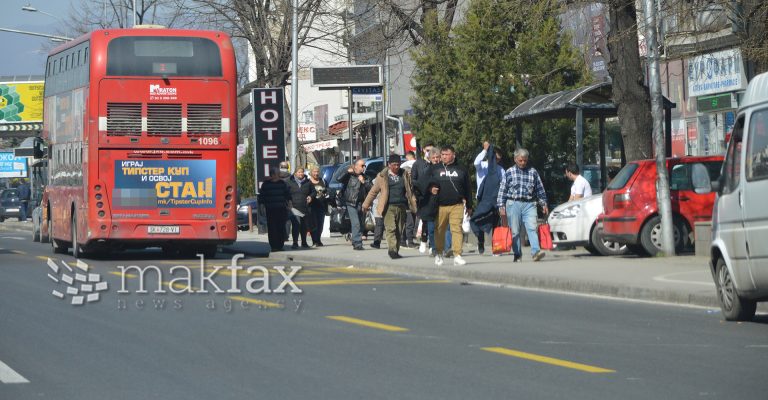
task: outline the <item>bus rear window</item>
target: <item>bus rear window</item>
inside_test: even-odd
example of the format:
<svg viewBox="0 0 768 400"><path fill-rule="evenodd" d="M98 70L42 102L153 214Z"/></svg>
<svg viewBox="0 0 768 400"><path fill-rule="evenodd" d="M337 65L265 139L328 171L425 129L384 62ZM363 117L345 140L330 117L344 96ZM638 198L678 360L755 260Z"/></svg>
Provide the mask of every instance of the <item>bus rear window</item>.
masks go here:
<svg viewBox="0 0 768 400"><path fill-rule="evenodd" d="M107 75L116 76L172 76L217 77L222 76L221 57L217 46L212 40L201 38L177 37L120 37L113 40L108 44L107 67Z"/></svg>

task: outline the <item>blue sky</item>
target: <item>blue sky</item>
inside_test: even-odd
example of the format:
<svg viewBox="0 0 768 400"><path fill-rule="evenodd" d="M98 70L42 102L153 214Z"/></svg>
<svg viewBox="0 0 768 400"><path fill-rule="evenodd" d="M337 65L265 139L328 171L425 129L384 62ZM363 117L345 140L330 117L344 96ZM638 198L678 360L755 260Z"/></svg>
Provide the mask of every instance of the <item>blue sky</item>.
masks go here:
<svg viewBox="0 0 768 400"><path fill-rule="evenodd" d="M22 11L22 7L28 4L42 11L65 18L70 10L70 4L79 4L80 0L0 0L0 28L6 28L50 34L62 33L63 23L53 17L37 12ZM45 61L48 48L55 44L45 38L0 31L0 55L0 76L15 75L43 75Z"/></svg>

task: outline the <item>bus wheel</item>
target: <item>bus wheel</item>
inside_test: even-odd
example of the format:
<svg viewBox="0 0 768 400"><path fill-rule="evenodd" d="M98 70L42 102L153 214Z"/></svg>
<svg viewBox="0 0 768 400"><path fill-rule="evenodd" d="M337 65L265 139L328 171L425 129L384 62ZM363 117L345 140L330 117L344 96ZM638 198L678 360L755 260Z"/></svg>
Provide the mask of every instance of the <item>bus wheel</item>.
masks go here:
<svg viewBox="0 0 768 400"><path fill-rule="evenodd" d="M52 250L54 254L63 254L66 252L67 248L62 245L62 242L54 238L53 233L53 225L52 220L48 220L48 236L50 241L52 245Z"/></svg>
<svg viewBox="0 0 768 400"><path fill-rule="evenodd" d="M73 213L71 221L71 236L72 250L72 254L74 258L78 258L83 254L78 243L78 239L76 219L76 215Z"/></svg>

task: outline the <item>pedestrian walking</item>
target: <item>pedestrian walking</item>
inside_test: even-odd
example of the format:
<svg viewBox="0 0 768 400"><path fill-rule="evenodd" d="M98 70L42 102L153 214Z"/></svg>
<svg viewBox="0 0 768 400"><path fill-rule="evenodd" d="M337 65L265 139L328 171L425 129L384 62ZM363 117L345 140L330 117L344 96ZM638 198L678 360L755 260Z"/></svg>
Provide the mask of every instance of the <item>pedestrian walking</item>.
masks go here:
<svg viewBox="0 0 768 400"><path fill-rule="evenodd" d="M502 218L507 218L508 226L512 229L514 262L522 261L522 254L520 234L521 224L524 224L530 244L533 261L540 261L546 254L540 249L537 231L537 203L542 207L544 215L548 214L547 200L546 193L539 175L535 168L528 166L529 153L526 149L520 148L515 150L514 157L515 164L506 171L501 181L497 198L497 207Z"/></svg>
<svg viewBox="0 0 768 400"><path fill-rule="evenodd" d="M498 191L504 170L500 163L502 160L502 155L500 150L494 148L488 141L483 143L483 150L479 153L474 162L478 187L476 197L478 201L477 206L470 220L470 225L473 232L477 238L478 245L478 254L484 254L485 234L492 235L492 232L498 221L498 216L496 205ZM492 157L487 156L489 153L495 155Z"/></svg>
<svg viewBox="0 0 768 400"><path fill-rule="evenodd" d="M439 185L436 179L432 177L431 173L428 169L427 172L422 173L422 177L418 182L414 181L414 191L421 194L417 198L417 214L422 223L422 240L419 250L420 254L426 254L428 245L428 250L431 257L435 257L435 246L434 231L439 207L438 202ZM427 154L427 159L435 159L435 165L439 163L440 155L440 149L432 146L430 150Z"/></svg>
<svg viewBox="0 0 768 400"><path fill-rule="evenodd" d="M27 214L31 193L30 185L27 181L23 181L17 188L19 194L20 204L20 210L19 220L23 222L27 222Z"/></svg>
<svg viewBox="0 0 768 400"><path fill-rule="evenodd" d="M292 249L299 249L298 239L301 238L301 248L310 248L307 242L307 238L309 214L309 206L312 201L312 197L314 194L314 190L309 180L307 179L303 168L299 167L294 174L288 181L288 186L290 190L292 203L291 216L293 244Z"/></svg>
<svg viewBox="0 0 768 400"><path fill-rule="evenodd" d="M587 179L580 175L580 170L577 164L569 164L565 170L565 176L574 183L571 186L569 201L571 201L591 196L592 192L591 186L587 180Z"/></svg>
<svg viewBox="0 0 768 400"><path fill-rule="evenodd" d="M443 252L445 244L445 235L450 225L452 240L452 252L454 259L454 265L463 265L467 263L462 256L463 237L462 224L465 210L471 214L471 194L468 171L457 163L454 148L450 145L441 148L441 163L432 168L432 174L439 186L438 199L438 214L435 232L435 247L436 251L435 264L439 266L443 264Z"/></svg>
<svg viewBox="0 0 768 400"><path fill-rule="evenodd" d="M418 157L413 163L411 167L411 178L413 181L414 194L421 210L422 200L427 197L431 197L431 195L422 191L422 187L426 188L430 182L431 178L425 176L429 173L432 163L430 159L434 145L431 143L426 143L423 149L423 153L422 157ZM421 236L419 239L419 253L424 254L427 252L427 244L430 243L430 249L435 248L429 240L429 234L427 230L427 221L421 218ZM426 181L421 182L421 177L426 177ZM439 153L436 159L440 159ZM418 221L416 225L418 230ZM434 221L435 216L431 221Z"/></svg>
<svg viewBox="0 0 768 400"><path fill-rule="evenodd" d="M370 184L365 175L365 161L362 159L358 159L339 177L338 181L344 185L343 190L342 201L350 219L351 227L351 239L354 250L363 250L362 241L362 224L364 221L361 211L361 205L365 198L367 189L369 188Z"/></svg>
<svg viewBox="0 0 768 400"><path fill-rule="evenodd" d="M325 219L328 207L328 201L327 184L320 175L320 168L315 165L310 172L309 181L313 188L314 195L310 204L310 229L313 246L318 247L324 246L321 240L321 236L323 231Z"/></svg>
<svg viewBox="0 0 768 400"><path fill-rule="evenodd" d="M378 203L381 196L380 192L373 201L370 211L374 219L375 224L374 231L374 237L371 246L372 248L381 249L381 241L383 240L385 231L384 222L383 216L377 212L378 208ZM372 182L372 185L375 186L377 181L380 178L376 177Z"/></svg>
<svg viewBox="0 0 768 400"><path fill-rule="evenodd" d="M377 175L374 185L367 195L363 205L363 210L368 211L375 198L380 195L376 211L383 216L389 257L393 259L401 258L399 251L402 233L405 226L407 212L416 210L416 200L413 194L411 177L410 173L400 168L401 161L399 155L391 155L388 160L387 167Z"/></svg>
<svg viewBox="0 0 768 400"><path fill-rule="evenodd" d="M258 202L260 207L264 207L264 213L267 218L268 241L273 252L283 250L286 233L286 223L288 219L289 207L289 203L291 199L290 191L287 184L281 177L279 168L271 167L270 170L271 176L261 184L258 196Z"/></svg>

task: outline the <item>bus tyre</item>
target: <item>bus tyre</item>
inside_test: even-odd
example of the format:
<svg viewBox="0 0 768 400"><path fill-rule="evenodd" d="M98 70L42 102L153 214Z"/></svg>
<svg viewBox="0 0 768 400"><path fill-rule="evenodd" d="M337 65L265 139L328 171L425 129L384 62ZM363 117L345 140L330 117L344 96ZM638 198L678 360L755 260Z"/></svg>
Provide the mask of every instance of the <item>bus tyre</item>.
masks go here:
<svg viewBox="0 0 768 400"><path fill-rule="evenodd" d="M76 215L73 213L71 221L71 236L72 250L72 254L74 258L79 258L82 254L82 253L78 244L78 237L77 230Z"/></svg>
<svg viewBox="0 0 768 400"><path fill-rule="evenodd" d="M48 220L48 236L52 246L52 250L54 254L64 254L67 249L62 244L62 242L54 238L53 233L53 225L52 220Z"/></svg>
<svg viewBox="0 0 768 400"><path fill-rule="evenodd" d="M756 311L756 302L754 301L745 299L739 296L735 286L731 275L723 258L719 258L715 267L716 276L715 280L719 304L726 320L731 321L749 321L753 319Z"/></svg>

